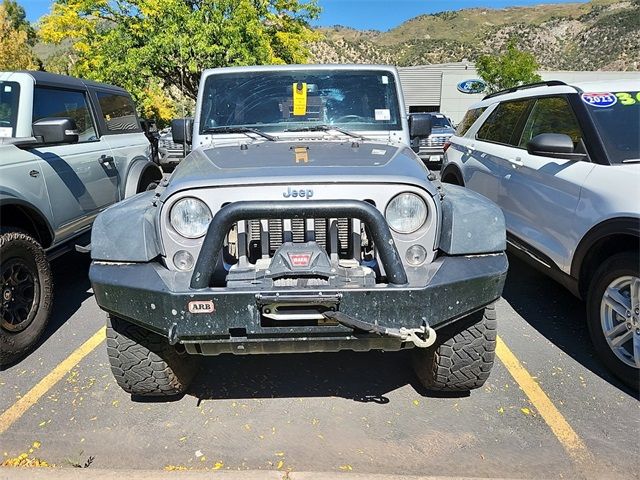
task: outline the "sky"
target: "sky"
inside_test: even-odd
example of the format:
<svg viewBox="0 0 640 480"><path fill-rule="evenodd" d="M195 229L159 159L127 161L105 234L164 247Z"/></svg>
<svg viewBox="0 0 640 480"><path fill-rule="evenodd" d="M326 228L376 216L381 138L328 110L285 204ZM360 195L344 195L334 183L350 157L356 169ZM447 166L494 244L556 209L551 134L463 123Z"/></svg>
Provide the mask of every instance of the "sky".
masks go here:
<svg viewBox="0 0 640 480"><path fill-rule="evenodd" d="M319 0L319 4L323 10L320 19L314 23L318 26L342 25L358 29L372 29L386 31L417 15L442 11L476 7L502 8L508 6L523 6L544 3L568 3L582 0L434 0ZM41 16L49 11L52 0L17 0L26 10L28 20L34 22Z"/></svg>

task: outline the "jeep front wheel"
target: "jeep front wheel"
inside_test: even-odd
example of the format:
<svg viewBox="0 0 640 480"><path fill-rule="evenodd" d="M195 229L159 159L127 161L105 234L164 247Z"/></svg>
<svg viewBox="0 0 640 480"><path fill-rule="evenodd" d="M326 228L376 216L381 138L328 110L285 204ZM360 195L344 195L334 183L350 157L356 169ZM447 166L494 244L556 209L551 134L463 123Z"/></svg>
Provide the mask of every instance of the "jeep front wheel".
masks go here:
<svg viewBox="0 0 640 480"><path fill-rule="evenodd" d="M135 396L172 396L184 394L197 370L198 358L181 351L169 344L167 339L115 316L109 316L107 326L107 351L112 372L119 386L127 392Z"/></svg>
<svg viewBox="0 0 640 480"><path fill-rule="evenodd" d="M464 392L481 387L488 378L494 362L497 333L497 324L495 307L491 305L451 324L439 330L437 340L431 347L424 349L414 349L413 356L414 369L421 384L429 390L457 392Z"/></svg>
<svg viewBox="0 0 640 480"><path fill-rule="evenodd" d="M640 389L640 258L636 252L623 252L610 257L602 263L593 276L587 298L587 317L589 332L596 351L605 365L628 386L636 390Z"/></svg>
<svg viewBox="0 0 640 480"><path fill-rule="evenodd" d="M26 353L38 340L46 327L52 308L53 286L52 274L44 251L40 244L28 234L18 231L4 231L0 235L0 365L6 365L14 362Z"/></svg>

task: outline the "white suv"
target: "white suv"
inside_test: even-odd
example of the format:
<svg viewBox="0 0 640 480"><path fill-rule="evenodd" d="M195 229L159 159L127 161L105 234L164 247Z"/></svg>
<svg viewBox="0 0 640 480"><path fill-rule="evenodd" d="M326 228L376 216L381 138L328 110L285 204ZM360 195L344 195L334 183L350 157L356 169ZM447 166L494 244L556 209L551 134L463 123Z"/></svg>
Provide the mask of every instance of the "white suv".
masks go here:
<svg viewBox="0 0 640 480"><path fill-rule="evenodd" d="M486 196L498 204L505 214L509 248L587 302L588 327L596 350L609 369L628 385L638 390L640 374L640 94L640 74L637 79L572 85L554 81L519 87L487 96L469 110L447 148L442 168L442 181L465 186Z"/></svg>

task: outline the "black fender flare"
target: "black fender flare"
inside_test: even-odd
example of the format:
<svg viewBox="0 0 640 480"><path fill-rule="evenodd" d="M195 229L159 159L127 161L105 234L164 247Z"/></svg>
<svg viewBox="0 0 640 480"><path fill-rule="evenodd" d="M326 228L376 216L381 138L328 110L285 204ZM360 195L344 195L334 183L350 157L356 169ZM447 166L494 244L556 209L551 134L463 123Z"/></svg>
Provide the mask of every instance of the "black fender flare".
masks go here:
<svg viewBox="0 0 640 480"><path fill-rule="evenodd" d="M33 227L33 229L38 235L38 237L43 237L42 233L46 233L47 237L45 238L37 238L41 242L43 248L49 247L55 238L55 233L47 217L40 209L26 201L18 197L13 195L9 192L2 191L0 194L0 208L7 206L15 206L27 212L29 220ZM45 231L41 232L44 226Z"/></svg>
<svg viewBox="0 0 640 480"><path fill-rule="evenodd" d="M627 235L636 236L640 241L640 218L628 217L619 217L606 220L592 227L583 237L577 247L573 256L571 267L571 276L577 279L580 279L585 259L587 259L592 249L597 243L606 238L616 235Z"/></svg>
<svg viewBox="0 0 640 480"><path fill-rule="evenodd" d="M145 157L137 157L132 162L128 170L126 180L124 192L124 198L130 197L138 193L138 186L140 181L147 172L154 171L154 177L161 181L163 175L162 171L156 164Z"/></svg>
<svg viewBox="0 0 640 480"><path fill-rule="evenodd" d="M460 186L464 186L464 179L459 167L455 163L450 163L442 170L440 179L445 183L444 180L448 175L453 175L458 181Z"/></svg>

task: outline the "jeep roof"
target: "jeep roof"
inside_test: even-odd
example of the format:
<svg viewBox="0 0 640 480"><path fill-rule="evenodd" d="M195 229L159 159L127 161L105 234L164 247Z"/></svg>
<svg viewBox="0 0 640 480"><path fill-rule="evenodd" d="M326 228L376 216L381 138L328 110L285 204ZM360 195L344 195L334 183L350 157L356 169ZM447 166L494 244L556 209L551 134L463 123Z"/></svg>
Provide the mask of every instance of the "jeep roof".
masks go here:
<svg viewBox="0 0 640 480"><path fill-rule="evenodd" d="M33 79L35 84L44 84L64 88L84 88L91 87L110 90L129 95L127 91L122 88L112 85L79 78L40 71L21 70L15 71L0 72L0 80L8 81L12 80L14 75L25 74L29 76Z"/></svg>

